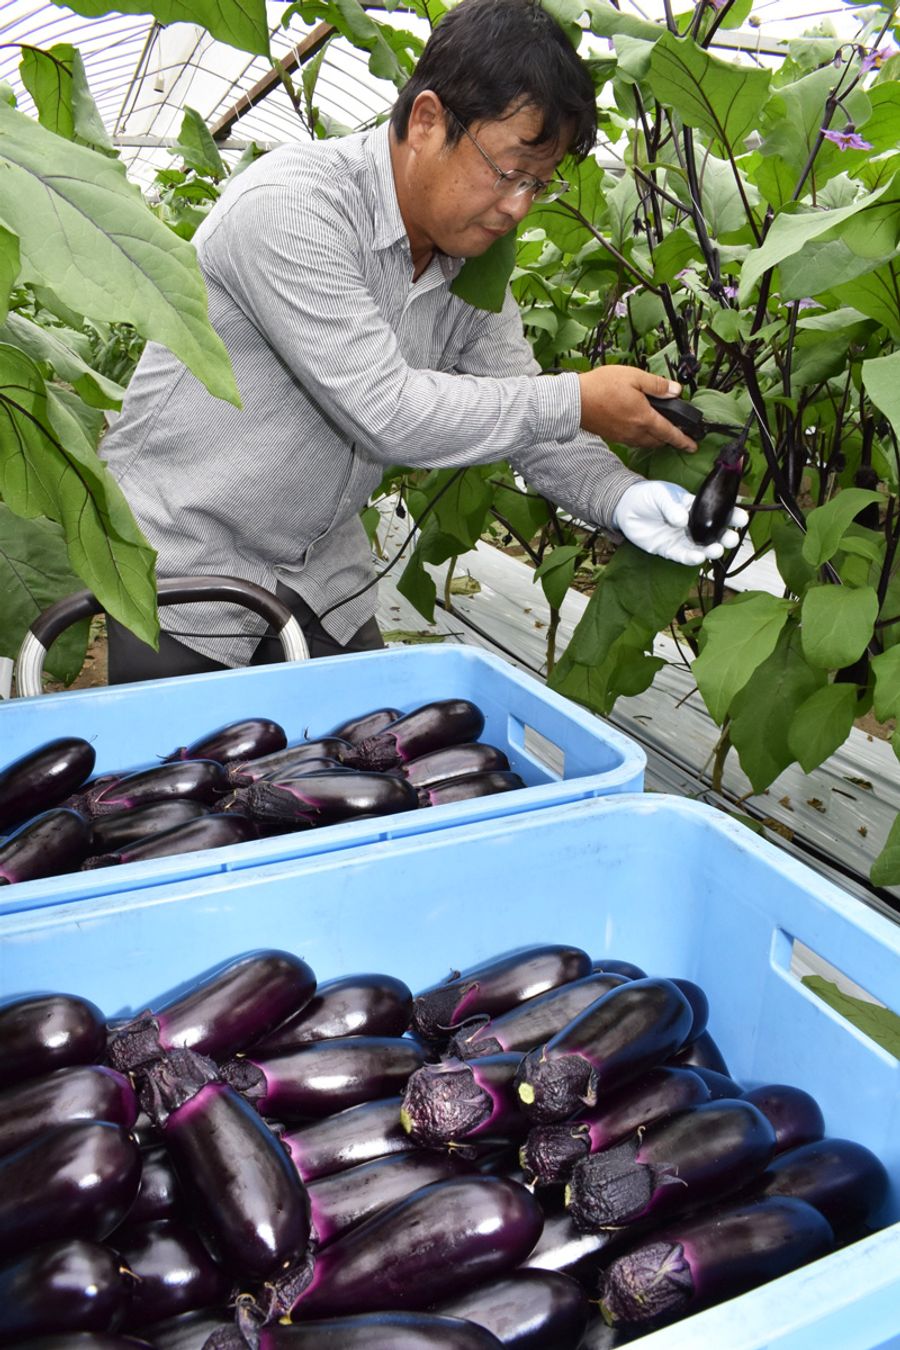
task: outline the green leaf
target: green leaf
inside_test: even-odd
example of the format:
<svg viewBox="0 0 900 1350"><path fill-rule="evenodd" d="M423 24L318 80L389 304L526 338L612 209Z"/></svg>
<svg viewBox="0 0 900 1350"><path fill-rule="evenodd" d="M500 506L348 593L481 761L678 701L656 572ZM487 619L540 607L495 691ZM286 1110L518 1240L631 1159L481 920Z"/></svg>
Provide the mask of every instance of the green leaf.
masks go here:
<svg viewBox="0 0 900 1350"><path fill-rule="evenodd" d="M877 718L883 722L891 718L900 718L900 645L896 645L871 659L871 667L875 678L874 691L874 709Z"/></svg>
<svg viewBox="0 0 900 1350"><path fill-rule="evenodd" d="M724 721L735 695L743 688L754 672L774 651L780 633L792 609L792 602L759 592L748 592L742 597L719 606L708 613L702 625L703 649L692 665L693 674L711 716L719 725Z"/></svg>
<svg viewBox="0 0 900 1350"><path fill-rule="evenodd" d="M126 14L151 14L162 25L180 22L203 26L216 39L244 51L271 58L265 0L115 0L115 11ZM93 18L105 16L111 10L110 0L65 0L65 7L84 17ZM52 0L55 5L62 6L64 0Z"/></svg>
<svg viewBox="0 0 900 1350"><path fill-rule="evenodd" d="M493 466L478 465L463 470L455 469L438 470L429 474L420 488L410 492L407 500L417 521L421 520L424 512L428 510L427 532L438 530L453 542L452 553L462 553L474 547L485 530L492 495L487 480ZM439 560L429 555L428 560L434 562Z"/></svg>
<svg viewBox="0 0 900 1350"><path fill-rule="evenodd" d="M662 31L659 24L625 13L605 0L585 0L583 10L587 13L591 32L601 37L613 38L620 33L655 41L660 37Z"/></svg>
<svg viewBox="0 0 900 1350"><path fill-rule="evenodd" d="M476 308L496 313L502 310L509 279L515 264L516 250L515 230L493 242L484 254L468 258L451 285L452 293Z"/></svg>
<svg viewBox="0 0 900 1350"><path fill-rule="evenodd" d="M46 51L35 48L23 48L20 69L22 80L34 100L41 125L64 138L91 146L110 155L117 154L89 90L82 58L78 50L70 44L58 44Z"/></svg>
<svg viewBox="0 0 900 1350"><path fill-rule="evenodd" d="M882 502L881 494L873 491L857 488L847 488L840 492L828 503L809 512L807 519L807 533L802 550L804 559L816 568L833 557L838 550L845 535L858 514L868 505Z"/></svg>
<svg viewBox="0 0 900 1350"><path fill-rule="evenodd" d="M61 336L61 330L44 327L19 314L12 313L5 324L0 326L0 342L19 347L37 363L45 362L51 365L58 378L69 383L91 407L118 409L125 391L121 385L95 371Z"/></svg>
<svg viewBox="0 0 900 1350"><path fill-rule="evenodd" d="M707 228L713 238L719 238L742 229L747 223L746 211L732 166L728 161L704 152L701 164L701 205ZM744 196L751 207L759 201L759 194L753 184L742 178Z"/></svg>
<svg viewBox="0 0 900 1350"><path fill-rule="evenodd" d="M872 146L871 154L877 155L895 149L900 143L900 85L895 81L873 85L867 92L871 110L867 118L858 123L857 130Z"/></svg>
<svg viewBox="0 0 900 1350"><path fill-rule="evenodd" d="M774 651L757 668L732 701L730 711L730 737L754 792L763 792L796 757L790 742L791 727L797 711L824 682L825 674L810 667L803 656L797 623L791 621L780 631Z"/></svg>
<svg viewBox="0 0 900 1350"><path fill-rule="evenodd" d="M775 516L771 524L771 537L775 551L777 568L788 590L800 597L809 585L817 580L817 569L806 560L803 554L804 534L790 517Z"/></svg>
<svg viewBox="0 0 900 1350"><path fill-rule="evenodd" d="M900 339L900 261L892 259L865 273L849 283L833 287L835 296L852 304L859 310L886 327L895 340Z"/></svg>
<svg viewBox="0 0 900 1350"><path fill-rule="evenodd" d="M770 73L765 70L737 66L732 63L712 57L689 38L676 38L666 30L658 40L653 51L649 83L656 98L662 103L675 109L688 125L705 131L716 146L727 155L741 153L744 139L758 124L759 111L768 96Z"/></svg>
<svg viewBox="0 0 900 1350"><path fill-rule="evenodd" d="M434 608L436 597L436 589L434 581L424 567L417 550L409 560L397 584L397 589L429 623L434 623Z"/></svg>
<svg viewBox="0 0 900 1350"><path fill-rule="evenodd" d="M105 609L149 643L156 644L158 633L155 599L154 553L136 525L120 488L96 453L96 442L103 416L87 408L76 395L46 386L37 366L20 350L5 344L0 345L0 495L12 511L25 518L44 516L63 525L72 568L98 597Z"/></svg>
<svg viewBox="0 0 900 1350"><path fill-rule="evenodd" d="M0 501L0 591L3 595L3 621L0 625L0 655L14 660L32 622L45 608L66 596L83 589L84 582L69 566L64 538L60 526L43 518L23 520ZM89 622L68 627L49 648L44 663L45 670L55 678L67 683L76 677L83 666Z"/></svg>
<svg viewBox="0 0 900 1350"><path fill-rule="evenodd" d="M523 540L531 540L550 518L551 508L545 498L532 492L524 492L516 485L511 471L507 470L502 473L503 482L494 484L492 506L502 521L508 522L513 531Z"/></svg>
<svg viewBox="0 0 900 1350"><path fill-rule="evenodd" d="M862 367L862 380L866 393L871 400L888 419L897 436L900 437L900 352L894 352L889 355L864 361Z"/></svg>
<svg viewBox="0 0 900 1350"><path fill-rule="evenodd" d="M18 277L20 270L19 240L15 233L0 224L0 323L4 322L7 316L9 295Z"/></svg>
<svg viewBox="0 0 900 1350"><path fill-rule="evenodd" d="M833 66L829 64L773 91L763 112L763 124L766 135L760 149L761 155L777 157L789 167L795 187L813 149L817 144L824 117L826 100L835 83ZM865 159L867 151L842 151L825 140L819 145L815 163L815 182L820 185L836 173L850 169ZM845 100L844 109L846 116L858 124L868 118L871 110L868 97L858 89Z"/></svg>
<svg viewBox="0 0 900 1350"><path fill-rule="evenodd" d="M824 669L839 670L854 663L863 653L871 639L878 610L878 596L874 588L866 586L855 589L837 585L823 585L808 589L801 603L801 629L804 652L810 663Z"/></svg>
<svg viewBox="0 0 900 1350"><path fill-rule="evenodd" d="M549 605L555 609L560 608L574 577L576 561L582 551L578 545L561 545L549 552L535 570L533 580L541 582L543 591Z"/></svg>
<svg viewBox="0 0 900 1350"><path fill-rule="evenodd" d="M783 300L789 301L822 295L826 292L853 281L856 277L874 271L880 262L858 256L842 239L830 241L810 241L801 252L783 260L780 266L780 293Z"/></svg>
<svg viewBox="0 0 900 1350"><path fill-rule="evenodd" d="M228 171L215 142L200 114L190 107L186 107L180 128L178 140L170 148L169 152L200 175L217 180L227 177Z"/></svg>
<svg viewBox="0 0 900 1350"><path fill-rule="evenodd" d="M811 773L845 742L851 731L857 712L857 690L855 684L834 682L817 689L797 710L790 728L789 743L792 754L806 773ZM766 723L766 734L768 738L769 727Z"/></svg>
<svg viewBox="0 0 900 1350"><path fill-rule="evenodd" d="M0 104L0 166L4 223L19 235L23 277L53 289L65 303L88 318L132 323L139 333L168 347L214 394L241 406L227 351L208 321L206 292L193 247L177 238L149 212L137 188L128 182L122 163L51 134L27 117Z"/></svg>
<svg viewBox="0 0 900 1350"><path fill-rule="evenodd" d="M699 245L695 237L682 227L678 227L669 232L653 252L653 278L655 283L671 283L682 270L692 261L702 257Z"/></svg>
<svg viewBox="0 0 900 1350"><path fill-rule="evenodd" d="M832 1008L861 1032L896 1058L900 1060L900 1017L889 1009L881 1005L845 994L832 982L818 975L802 976L801 982L826 1004ZM880 858L872 869L872 879L875 884L888 885L893 884L889 878L876 878L875 872L879 865ZM894 881L900 879L900 835L897 840L898 854L895 865Z"/></svg>

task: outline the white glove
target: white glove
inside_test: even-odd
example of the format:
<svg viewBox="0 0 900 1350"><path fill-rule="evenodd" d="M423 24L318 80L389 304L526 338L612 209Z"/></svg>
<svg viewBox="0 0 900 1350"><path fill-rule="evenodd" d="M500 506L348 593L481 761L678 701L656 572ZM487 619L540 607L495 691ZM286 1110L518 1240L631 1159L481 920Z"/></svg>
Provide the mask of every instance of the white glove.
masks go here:
<svg viewBox="0 0 900 1350"><path fill-rule="evenodd" d="M687 532L686 528L694 496L678 485L660 480L645 480L633 484L626 489L614 511L613 526L629 541L645 551L685 565L697 565L720 558L726 550L735 547L740 540L736 530L748 524L748 512L737 506L732 513L730 524L717 541L705 546L697 544Z"/></svg>

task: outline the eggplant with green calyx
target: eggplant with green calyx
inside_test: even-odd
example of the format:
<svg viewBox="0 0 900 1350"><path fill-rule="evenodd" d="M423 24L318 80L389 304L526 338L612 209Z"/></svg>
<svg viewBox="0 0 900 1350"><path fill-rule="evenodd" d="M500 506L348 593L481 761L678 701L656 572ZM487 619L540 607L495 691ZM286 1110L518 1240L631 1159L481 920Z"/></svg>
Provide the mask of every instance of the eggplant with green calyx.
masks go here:
<svg viewBox="0 0 900 1350"><path fill-rule="evenodd" d="M754 1105L737 1099L703 1103L687 1108L637 1131L630 1139L577 1162L567 1183L566 1204L577 1226L588 1230L625 1225L717 1200L745 1185L749 1179L761 1173L775 1154L775 1134L769 1122Z"/></svg>
<svg viewBox="0 0 900 1350"><path fill-rule="evenodd" d="M398 770L417 789L429 788L447 781L490 771L508 771L510 766L506 754L498 748L482 742L470 742L435 750L402 764Z"/></svg>
<svg viewBox="0 0 900 1350"><path fill-rule="evenodd" d="M160 1320L226 1303L233 1283L226 1271L213 1260L196 1231L185 1222L165 1221L130 1229L126 1237L114 1244L125 1265L137 1280L123 1325L130 1329L140 1328Z"/></svg>
<svg viewBox="0 0 900 1350"><path fill-rule="evenodd" d="M349 719L333 730L330 735L341 740L348 741L354 745L380 732L403 716L402 711L391 707L383 707Z"/></svg>
<svg viewBox="0 0 900 1350"><path fill-rule="evenodd" d="M73 1120L101 1120L131 1128L137 1117L138 1103L134 1088L124 1075L105 1065L95 1064L65 1067L6 1088L0 1094L0 1155L11 1152L26 1144L40 1132Z"/></svg>
<svg viewBox="0 0 900 1350"><path fill-rule="evenodd" d="M830 1224L838 1241L842 1242L862 1236L875 1223L888 1195L890 1183L886 1167L873 1152L857 1142L841 1138L823 1137L778 1154L751 1184L748 1194L755 1198L766 1196L790 1196L807 1202L821 1212Z"/></svg>
<svg viewBox="0 0 900 1350"><path fill-rule="evenodd" d="M671 1058L671 1062L677 1066L694 1068L699 1067L709 1069L727 1077L731 1077L730 1071L721 1050L707 1028L697 1036L691 1036L685 1043Z"/></svg>
<svg viewBox="0 0 900 1350"><path fill-rule="evenodd" d="M516 1350L574 1350L580 1345L588 1321L589 1305L586 1293L578 1282L565 1274L534 1269L517 1271L463 1294L452 1296L435 1306L434 1311L470 1321L492 1332L503 1346Z"/></svg>
<svg viewBox="0 0 900 1350"><path fill-rule="evenodd" d="M308 1263L311 1210L306 1190L286 1150L254 1109L219 1077L213 1061L192 1051L178 1049L140 1069L139 1090L142 1104L161 1133L194 1223L214 1259L237 1277L267 1279Z"/></svg>
<svg viewBox="0 0 900 1350"><path fill-rule="evenodd" d="M464 1024L450 1040L447 1050L448 1055L464 1059L470 1059L507 1052L525 1052L546 1041L604 993L626 981L622 975L595 973L581 979L568 982L522 1003L495 1018L481 1015Z"/></svg>
<svg viewBox="0 0 900 1350"><path fill-rule="evenodd" d="M91 819L91 852L96 855L129 847L146 838L207 814L210 808L201 802L189 799L175 799L166 801L149 803L143 807L128 808Z"/></svg>
<svg viewBox="0 0 900 1350"><path fill-rule="evenodd" d="M471 1322L427 1312L390 1311L321 1319L290 1325L265 1326L254 1332L250 1341L236 1327L213 1337L199 1350L248 1350L252 1343L253 1350L499 1350L500 1342L485 1329Z"/></svg>
<svg viewBox="0 0 900 1350"><path fill-rule="evenodd" d="M618 1328L651 1330L700 1309L730 1299L829 1253L834 1247L834 1235L825 1217L804 1201L786 1197L771 1197L754 1202L717 1205L656 1228L604 1268L600 1277L600 1309L607 1323Z"/></svg>
<svg viewBox="0 0 900 1350"><path fill-rule="evenodd" d="M42 1243L0 1266L0 1345L22 1348L30 1338L52 1334L113 1330L125 1315L133 1281L121 1267L118 1256L106 1247L82 1238Z"/></svg>
<svg viewBox="0 0 900 1350"><path fill-rule="evenodd" d="M324 759L332 759L341 764L352 749L350 742L334 736L329 736L288 746L282 750L252 759L232 762L226 767L230 784L235 787L247 786L255 782L270 779L284 773L288 775L302 771L301 767L304 761Z"/></svg>
<svg viewBox="0 0 900 1350"><path fill-rule="evenodd" d="M333 771L318 771L299 775L277 782L264 780L236 790L230 795L228 808L245 813L262 827L299 827L333 824L360 816L382 815L417 809L418 799L414 788L403 780L392 775L339 768Z"/></svg>
<svg viewBox="0 0 900 1350"><path fill-rule="evenodd" d="M195 759L161 764L124 776L102 790L93 798L92 813L96 815L133 808L156 802L178 799L189 799L211 804L231 789L224 766L212 759Z"/></svg>
<svg viewBox="0 0 900 1350"><path fill-rule="evenodd" d="M583 1107L596 1105L599 1093L609 1091L670 1058L689 1032L693 1021L693 1010L682 992L669 980L651 977L621 984L603 995L542 1046L528 1052L519 1068L516 1085L521 1107L532 1124L564 1120Z"/></svg>
<svg viewBox="0 0 900 1350"><path fill-rule="evenodd" d="M21 997L0 1007L0 1089L29 1078L40 1076L62 1067L94 1063L103 1057L106 1040L105 1020L99 1008L88 1000L79 996L59 993Z"/></svg>
<svg viewBox="0 0 900 1350"><path fill-rule="evenodd" d="M430 1147L458 1145L486 1134L493 1138L520 1137L527 1124L519 1109L514 1084L514 1077L522 1055L501 1053L466 1061L446 1058L437 1063L425 1063L409 1076L403 1096L401 1123L417 1143Z"/></svg>
<svg viewBox="0 0 900 1350"><path fill-rule="evenodd" d="M690 508L687 530L694 542L704 547L716 542L729 527L737 501L747 458L746 443L750 423L739 436L720 449L713 467L696 493Z"/></svg>
<svg viewBox="0 0 900 1350"><path fill-rule="evenodd" d="M87 859L83 865L84 871L169 857L197 851L228 846L257 838L258 831L254 822L246 815L211 812L140 838L133 842Z"/></svg>
<svg viewBox="0 0 900 1350"><path fill-rule="evenodd" d="M253 1042L286 1018L306 1005L316 991L316 976L308 964L295 954L275 949L252 952L226 963L159 1007L110 1030L107 1055L114 1066L126 1072L175 1048L191 1049L215 1057L230 1056Z"/></svg>
<svg viewBox="0 0 900 1350"><path fill-rule="evenodd" d="M520 775L512 771L492 770L451 778L417 790L418 803L421 807L438 806L525 788L527 785Z"/></svg>
<svg viewBox="0 0 900 1350"><path fill-rule="evenodd" d="M580 979L590 973L591 959L582 949L560 944L542 944L513 950L451 975L446 979L419 992L413 1003L412 1030L428 1041L440 1042L467 1020L476 1015L497 1016L528 1000L570 981Z"/></svg>
<svg viewBox="0 0 900 1350"><path fill-rule="evenodd" d="M13 829L31 818L61 804L89 778L95 764L95 751L92 745L82 737L68 736L49 741L9 763L0 772L0 832Z"/></svg>
<svg viewBox="0 0 900 1350"><path fill-rule="evenodd" d="M278 723L266 718L250 718L230 723L185 746L180 747L164 758L165 762L194 759L211 759L223 764L257 758L283 750L287 743L286 733Z"/></svg>
<svg viewBox="0 0 900 1350"><path fill-rule="evenodd" d="M312 1181L307 1186L310 1201L315 1246L322 1248L350 1229L387 1207L397 1203L425 1185L470 1173L471 1169L463 1159L452 1154L422 1149L376 1159Z"/></svg>
<svg viewBox="0 0 900 1350"><path fill-rule="evenodd" d="M118 1227L134 1202L140 1184L141 1162L139 1149L121 1125L93 1120L71 1122L37 1134L27 1143L0 1158L0 1260L8 1259L16 1252L38 1244L52 1232L57 1239L81 1237L102 1241Z"/></svg>
<svg viewBox="0 0 900 1350"><path fill-rule="evenodd" d="M400 1036L408 1029L412 1011L412 993L407 984L393 976L377 973L362 973L333 979L319 985L314 996L303 1008L281 1023L253 1045L253 1054L276 1054L315 1041L350 1036Z"/></svg>
<svg viewBox="0 0 900 1350"><path fill-rule="evenodd" d="M575 1164L593 1154L610 1148L644 1127L686 1108L710 1100L707 1084L691 1070L657 1066L631 1082L602 1095L599 1103L572 1120L535 1125L531 1128L519 1154L520 1163L527 1177L536 1184L543 1185L568 1181Z"/></svg>
<svg viewBox="0 0 900 1350"><path fill-rule="evenodd" d="M789 1084L764 1084L743 1092L743 1099L751 1102L761 1110L773 1126L776 1137L776 1152L780 1153L823 1138L825 1133L825 1123L822 1111L817 1101L808 1092Z"/></svg>
<svg viewBox="0 0 900 1350"><path fill-rule="evenodd" d="M88 855L91 837L90 826L80 813L66 807L55 807L29 820L7 836L0 847L0 885L16 883L69 873L77 870Z"/></svg>
<svg viewBox="0 0 900 1350"><path fill-rule="evenodd" d="M357 743L345 761L356 767L379 771L392 769L430 752L453 745L476 741L484 728L484 714L470 699L452 698L428 703L401 717L381 730Z"/></svg>
<svg viewBox="0 0 900 1350"><path fill-rule="evenodd" d="M401 1124L400 1117L402 1098L398 1095L364 1102L290 1131L281 1137L281 1143L287 1150L299 1175L307 1182L379 1158L413 1150L417 1147Z"/></svg>

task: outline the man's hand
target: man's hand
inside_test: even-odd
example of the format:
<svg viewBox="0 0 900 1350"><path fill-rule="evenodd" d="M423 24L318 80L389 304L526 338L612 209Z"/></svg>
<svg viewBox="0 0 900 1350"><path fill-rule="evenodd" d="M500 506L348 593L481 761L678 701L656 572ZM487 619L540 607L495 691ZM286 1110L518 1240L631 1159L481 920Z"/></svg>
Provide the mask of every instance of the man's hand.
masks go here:
<svg viewBox="0 0 900 1350"><path fill-rule="evenodd" d="M697 444L651 407L645 396L650 394L662 397L677 397L682 390L679 384L636 368L622 365L602 366L579 374L581 394L581 428L605 439L633 447L653 449L668 446L687 451L696 451Z"/></svg>
<svg viewBox="0 0 900 1350"><path fill-rule="evenodd" d="M614 511L613 526L631 542L645 551L685 565L698 565L721 557L726 549L735 548L739 541L738 530L747 525L749 518L747 512L738 506L734 509L729 525L718 541L706 546L699 545L689 535L686 528L693 499L691 494L678 485L660 480L647 480L630 485L625 491Z"/></svg>

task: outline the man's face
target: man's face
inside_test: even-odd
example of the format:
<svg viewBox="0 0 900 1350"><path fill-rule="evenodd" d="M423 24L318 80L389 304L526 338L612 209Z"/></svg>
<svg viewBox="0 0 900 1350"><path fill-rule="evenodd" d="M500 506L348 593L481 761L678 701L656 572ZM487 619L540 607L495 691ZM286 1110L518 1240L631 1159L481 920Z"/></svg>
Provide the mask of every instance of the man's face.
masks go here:
<svg viewBox="0 0 900 1350"><path fill-rule="evenodd" d="M515 229L534 203L532 193L512 194L504 183L497 187L497 174L485 155L503 172L519 172L545 182L553 179L567 146L559 143L527 144L541 131L542 117L534 108L525 108L502 120L473 123L453 146L447 143L443 110L437 102L437 113L426 127L411 125L410 140L416 149L410 167L406 222L413 247L431 246L452 257L480 256L499 238Z"/></svg>

